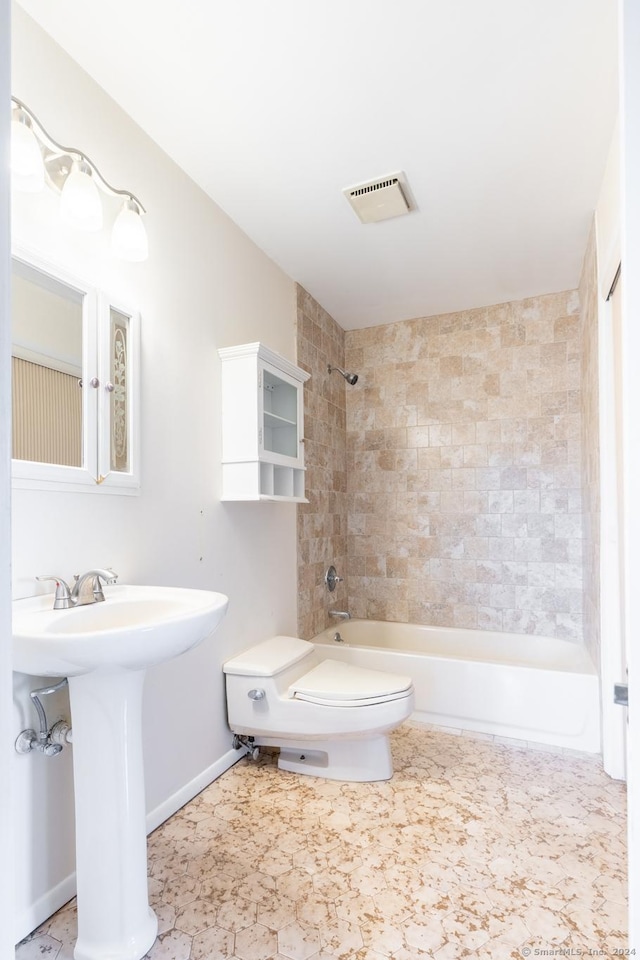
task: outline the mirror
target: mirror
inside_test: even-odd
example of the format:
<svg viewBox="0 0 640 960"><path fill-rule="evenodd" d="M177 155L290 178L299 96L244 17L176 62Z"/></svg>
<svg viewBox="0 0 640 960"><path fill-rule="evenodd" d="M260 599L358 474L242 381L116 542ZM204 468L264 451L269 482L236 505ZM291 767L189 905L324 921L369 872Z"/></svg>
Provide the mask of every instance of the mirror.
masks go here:
<svg viewBox="0 0 640 960"><path fill-rule="evenodd" d="M85 293L15 257L12 262L12 401L13 459L74 467L83 466L83 372L82 367L83 345L83 305Z"/></svg>

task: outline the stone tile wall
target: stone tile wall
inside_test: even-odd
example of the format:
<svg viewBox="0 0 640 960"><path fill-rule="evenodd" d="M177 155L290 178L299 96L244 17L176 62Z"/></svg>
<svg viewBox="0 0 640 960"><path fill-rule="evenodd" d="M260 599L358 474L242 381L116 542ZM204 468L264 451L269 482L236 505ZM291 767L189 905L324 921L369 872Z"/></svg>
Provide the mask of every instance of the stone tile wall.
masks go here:
<svg viewBox="0 0 640 960"><path fill-rule="evenodd" d="M598 335L598 282L595 226L591 232L585 257L579 291L582 326L582 393L581 398L582 450L583 531L584 541L584 590L583 594L584 640L596 665L600 664L600 501Z"/></svg>
<svg viewBox="0 0 640 960"><path fill-rule="evenodd" d="M538 634L581 640L583 606L581 452L581 342L578 294L572 291L479 309L352 331L346 333L346 366L359 372L359 383L347 391L348 603L352 616Z"/></svg>
<svg viewBox="0 0 640 960"><path fill-rule="evenodd" d="M302 287L297 287L297 363L312 375L304 386L305 408L305 435L306 495L310 503L298 506L298 628L300 637L309 639L335 621L328 617L328 609L346 609L346 581L330 594L324 583L324 574L329 564L333 563L341 576L346 577L346 389L352 390L338 373L329 374L327 368L330 363L344 367L344 331Z"/></svg>

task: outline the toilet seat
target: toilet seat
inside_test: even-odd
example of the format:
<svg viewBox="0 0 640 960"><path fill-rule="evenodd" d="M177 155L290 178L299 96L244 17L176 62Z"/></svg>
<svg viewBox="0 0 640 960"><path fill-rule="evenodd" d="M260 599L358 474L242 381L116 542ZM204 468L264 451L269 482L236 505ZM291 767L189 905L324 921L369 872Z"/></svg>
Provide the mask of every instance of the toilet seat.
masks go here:
<svg viewBox="0 0 640 960"><path fill-rule="evenodd" d="M358 667L344 662L329 659L323 661L291 684L288 691L291 698L325 706L357 707L380 704L408 697L412 689L412 682L409 677Z"/></svg>

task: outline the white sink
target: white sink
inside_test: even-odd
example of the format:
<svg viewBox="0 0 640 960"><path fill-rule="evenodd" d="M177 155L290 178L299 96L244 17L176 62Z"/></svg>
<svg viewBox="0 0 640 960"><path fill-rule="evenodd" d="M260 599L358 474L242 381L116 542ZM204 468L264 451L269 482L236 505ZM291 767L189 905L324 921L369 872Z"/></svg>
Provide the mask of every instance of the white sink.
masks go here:
<svg viewBox="0 0 640 960"><path fill-rule="evenodd" d="M74 952L75 960L141 960L156 939L157 919L148 904L145 806L141 722L142 692L146 668L185 653L212 633L225 615L229 599L217 592L178 588L118 585L105 587L105 601L64 610L53 610L53 594L13 602L13 646L14 670L35 676L68 676L73 730L73 756L76 826L76 866L78 909L78 937ZM211 694L220 689L219 672L212 665Z"/></svg>
<svg viewBox="0 0 640 960"><path fill-rule="evenodd" d="M228 600L223 594L209 591L181 588L145 586L116 585L105 588L105 601L64 610L53 610L53 594L13 601L13 646L14 670L37 676L76 676L106 666L142 669L182 654L199 643L216 628L226 611Z"/></svg>

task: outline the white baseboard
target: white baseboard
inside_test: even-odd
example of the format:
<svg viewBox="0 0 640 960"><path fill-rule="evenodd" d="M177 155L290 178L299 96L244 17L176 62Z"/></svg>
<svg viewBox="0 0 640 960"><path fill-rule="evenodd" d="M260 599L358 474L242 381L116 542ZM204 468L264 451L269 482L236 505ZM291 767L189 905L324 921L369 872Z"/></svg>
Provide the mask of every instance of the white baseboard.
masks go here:
<svg viewBox="0 0 640 960"><path fill-rule="evenodd" d="M231 749L216 761L147 814L146 822L147 834L151 832L231 767L245 755L244 751ZM74 871L31 904L16 918L15 943L19 942L76 895L76 879Z"/></svg>
<svg viewBox="0 0 640 960"><path fill-rule="evenodd" d="M225 754L146 815L147 835L154 830L183 806L197 795L207 786L219 777L245 755L244 751L231 749Z"/></svg>
<svg viewBox="0 0 640 960"><path fill-rule="evenodd" d="M15 942L18 943L41 924L62 906L76 895L76 879L75 872L73 872L31 904L16 917L15 935Z"/></svg>

